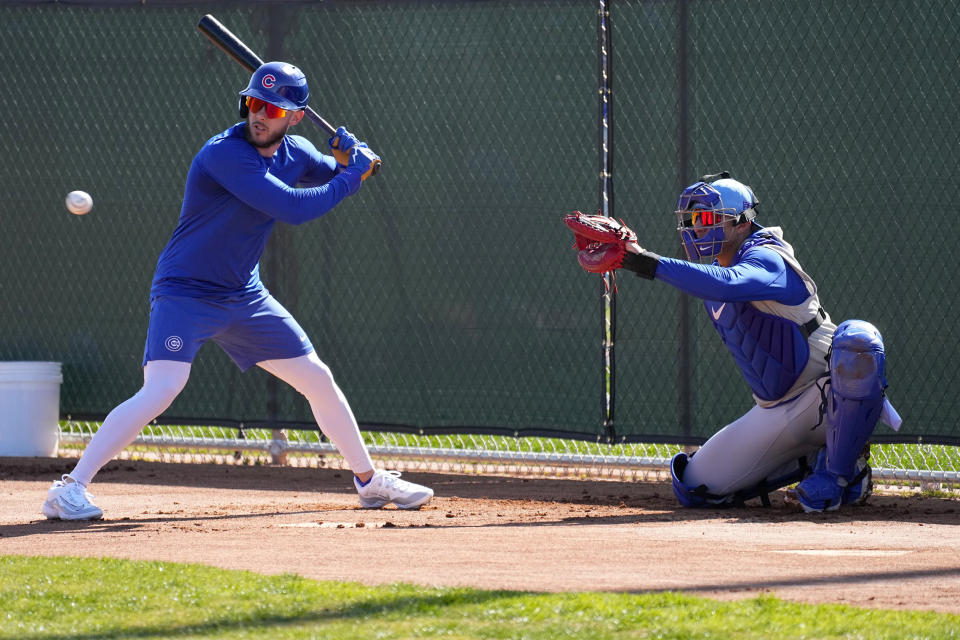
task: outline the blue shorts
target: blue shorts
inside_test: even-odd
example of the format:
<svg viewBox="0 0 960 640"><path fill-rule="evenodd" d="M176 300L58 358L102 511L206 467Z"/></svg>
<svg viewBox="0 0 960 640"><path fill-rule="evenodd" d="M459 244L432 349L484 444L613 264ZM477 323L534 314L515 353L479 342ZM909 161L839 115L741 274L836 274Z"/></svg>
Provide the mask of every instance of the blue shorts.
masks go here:
<svg viewBox="0 0 960 640"><path fill-rule="evenodd" d="M215 302L199 298L162 295L152 299L148 333L144 353L143 364L153 360L169 360L191 363L205 342L212 340L220 346L243 371L265 360L294 358L313 352L313 346L303 329L285 308L271 294L265 294L237 302Z"/></svg>

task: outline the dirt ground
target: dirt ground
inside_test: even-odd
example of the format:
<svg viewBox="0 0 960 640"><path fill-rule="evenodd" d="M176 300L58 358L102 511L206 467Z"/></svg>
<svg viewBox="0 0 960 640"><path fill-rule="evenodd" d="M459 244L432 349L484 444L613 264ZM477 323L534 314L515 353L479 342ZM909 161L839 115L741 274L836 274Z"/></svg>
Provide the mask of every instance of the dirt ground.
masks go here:
<svg viewBox="0 0 960 640"><path fill-rule="evenodd" d="M102 556L198 563L268 573L290 572L316 579L540 591L595 590L646 593L668 590L724 599L770 594L787 600L878 608L930 610L960 614L960 501L907 495L875 495L866 506L817 515L802 514L775 493L771 509L758 506L725 510L688 510L676 506L669 484L538 479L407 473L406 478L433 486L437 497L420 511L360 510L348 473L340 470L116 461L104 468L90 489L106 516L101 522L75 523L45 520L39 510L50 482L72 468L73 460L0 457L0 554Z"/></svg>

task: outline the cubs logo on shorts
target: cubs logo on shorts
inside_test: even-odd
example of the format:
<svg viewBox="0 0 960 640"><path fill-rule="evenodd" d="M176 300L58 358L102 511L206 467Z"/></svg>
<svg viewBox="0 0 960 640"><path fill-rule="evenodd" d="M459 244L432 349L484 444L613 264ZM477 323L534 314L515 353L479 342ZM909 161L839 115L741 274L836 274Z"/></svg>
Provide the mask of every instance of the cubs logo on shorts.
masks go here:
<svg viewBox="0 0 960 640"><path fill-rule="evenodd" d="M152 360L169 360L192 363L199 349L208 341L213 341L225 351L243 371L262 361L294 358L313 352L313 347L302 328L286 309L269 294L262 291L238 300L215 302L199 298L161 295L151 301L150 321L144 353L143 365Z"/></svg>

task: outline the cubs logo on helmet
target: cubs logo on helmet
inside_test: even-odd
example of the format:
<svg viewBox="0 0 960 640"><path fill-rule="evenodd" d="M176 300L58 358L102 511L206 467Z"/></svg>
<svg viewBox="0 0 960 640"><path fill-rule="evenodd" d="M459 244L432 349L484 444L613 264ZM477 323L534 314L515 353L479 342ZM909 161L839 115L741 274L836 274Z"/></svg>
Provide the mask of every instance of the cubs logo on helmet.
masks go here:
<svg viewBox="0 0 960 640"><path fill-rule="evenodd" d="M240 92L242 106L244 97L252 97L260 99L284 109L291 110L301 110L307 106L309 95L309 91L306 77L300 69L289 63L275 61L263 64L252 74L248 86Z"/></svg>

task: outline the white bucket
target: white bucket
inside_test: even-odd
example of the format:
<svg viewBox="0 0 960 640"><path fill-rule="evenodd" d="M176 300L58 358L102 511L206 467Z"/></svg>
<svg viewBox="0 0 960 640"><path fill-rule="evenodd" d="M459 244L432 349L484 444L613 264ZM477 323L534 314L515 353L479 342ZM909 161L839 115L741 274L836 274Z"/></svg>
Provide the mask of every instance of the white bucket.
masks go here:
<svg viewBox="0 0 960 640"><path fill-rule="evenodd" d="M60 386L62 382L61 362L0 362L0 456L26 456L55 457L58 451Z"/></svg>

